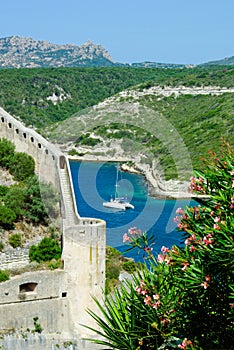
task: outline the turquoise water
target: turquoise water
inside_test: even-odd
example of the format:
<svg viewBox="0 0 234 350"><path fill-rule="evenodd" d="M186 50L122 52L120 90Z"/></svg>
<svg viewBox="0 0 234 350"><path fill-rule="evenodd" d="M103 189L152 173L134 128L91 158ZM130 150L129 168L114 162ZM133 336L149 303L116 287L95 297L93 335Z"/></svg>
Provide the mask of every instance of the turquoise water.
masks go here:
<svg viewBox="0 0 234 350"><path fill-rule="evenodd" d="M176 209L191 204L190 200L164 200L152 198L148 194L148 188L143 176L124 172L119 172L118 191L119 196L123 196L127 195L129 201L135 206L134 210L118 211L103 207L103 201L107 201L114 195L117 170L115 163L78 162L74 161L70 161L71 170L78 211L81 216L97 218L105 220L107 225L107 245L114 247L123 252L127 247L122 241L123 234L131 227L135 226L143 231L147 231L153 234L155 239L154 251L159 251L162 245L170 247L174 244L179 245L182 243L181 233L176 231L176 224L172 221L176 214ZM134 251L127 254L138 260L138 254Z"/></svg>

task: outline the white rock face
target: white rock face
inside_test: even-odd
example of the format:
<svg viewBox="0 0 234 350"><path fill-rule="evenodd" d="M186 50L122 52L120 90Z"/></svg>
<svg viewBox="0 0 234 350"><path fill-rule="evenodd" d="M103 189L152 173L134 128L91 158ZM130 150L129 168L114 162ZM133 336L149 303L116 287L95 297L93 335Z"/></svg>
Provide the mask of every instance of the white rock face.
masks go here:
<svg viewBox="0 0 234 350"><path fill-rule="evenodd" d="M10 68L11 67L17 68L26 67L56 67L62 66L67 67L85 65L85 61L92 63L92 60L101 60L107 64L105 65L112 65L113 60L105 48L101 45L95 44L90 40L80 46L69 44L62 45L54 44L44 41L37 41L31 38L27 38L16 36L9 37L0 39L0 67Z"/></svg>

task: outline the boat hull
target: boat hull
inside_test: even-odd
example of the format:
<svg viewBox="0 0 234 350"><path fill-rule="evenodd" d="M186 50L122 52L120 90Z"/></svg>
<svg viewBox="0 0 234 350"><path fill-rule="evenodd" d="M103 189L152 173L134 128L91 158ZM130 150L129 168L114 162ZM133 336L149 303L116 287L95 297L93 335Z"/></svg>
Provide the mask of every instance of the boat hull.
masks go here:
<svg viewBox="0 0 234 350"><path fill-rule="evenodd" d="M104 202L103 205L104 207L120 210L126 210L126 206L122 203L120 203L112 201L113 202Z"/></svg>
<svg viewBox="0 0 234 350"><path fill-rule="evenodd" d="M134 209L134 207L131 203L118 200L112 200L108 202L103 202L103 206L109 208L121 210L132 209Z"/></svg>

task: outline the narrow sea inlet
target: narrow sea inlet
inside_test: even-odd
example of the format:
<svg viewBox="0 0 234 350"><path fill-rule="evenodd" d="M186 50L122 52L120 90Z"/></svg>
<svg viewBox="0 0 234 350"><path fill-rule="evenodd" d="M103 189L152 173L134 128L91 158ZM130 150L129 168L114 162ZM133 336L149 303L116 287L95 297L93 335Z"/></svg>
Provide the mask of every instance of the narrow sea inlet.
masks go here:
<svg viewBox="0 0 234 350"><path fill-rule="evenodd" d="M192 203L190 199L182 200L171 200L157 199L153 198L148 195L148 188L143 176L120 171L117 190L119 196L127 196L128 200L134 205L134 209L128 209L125 211L106 208L102 205L104 201L108 201L114 196L116 181L116 171L117 163L90 162L70 161L71 170L76 200L78 211L81 216L97 218L105 220L107 225L107 245L114 247L122 252L126 250L127 246L123 242L123 235L130 227L136 227L144 231L148 231L155 236L154 252L158 252L163 245L170 247L175 244L180 246L182 242L182 234L176 230L176 225L173 220L176 215L176 211L179 207L184 208ZM141 258L136 251L130 251L126 256L133 257L136 261Z"/></svg>

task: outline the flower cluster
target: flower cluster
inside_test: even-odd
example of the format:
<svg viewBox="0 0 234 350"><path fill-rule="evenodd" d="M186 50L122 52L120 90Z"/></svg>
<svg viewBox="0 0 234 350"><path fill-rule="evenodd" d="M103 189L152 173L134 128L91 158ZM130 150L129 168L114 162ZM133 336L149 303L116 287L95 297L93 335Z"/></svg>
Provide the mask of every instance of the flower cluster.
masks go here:
<svg viewBox="0 0 234 350"><path fill-rule="evenodd" d="M129 242L133 242L134 240L142 235L142 231L141 230L136 228L137 227L133 227L129 229L128 228L128 233L125 233L123 236L123 243Z"/></svg>
<svg viewBox="0 0 234 350"><path fill-rule="evenodd" d="M211 281L211 277L208 275L206 276L205 277L205 281L201 283L201 286L205 287L203 288L206 289L209 287L209 282Z"/></svg>
<svg viewBox="0 0 234 350"><path fill-rule="evenodd" d="M159 305L160 307L161 302L159 299L159 294L156 293L151 296L150 295L150 291L146 289L146 285L144 281L141 281L140 284L141 285L135 288L135 289L137 293L144 296L144 301L145 305L148 305L155 309L158 309Z"/></svg>
<svg viewBox="0 0 234 350"><path fill-rule="evenodd" d="M178 348L186 350L187 349L192 349L193 345L191 340L189 340L186 338L185 338L182 343L178 345Z"/></svg>
<svg viewBox="0 0 234 350"><path fill-rule="evenodd" d="M191 192L197 192L203 194L207 193L206 192L204 185L204 179L201 177L197 178L193 176L190 178L190 182L189 189Z"/></svg>
<svg viewBox="0 0 234 350"><path fill-rule="evenodd" d="M171 262L171 257L170 253L171 253L170 249L164 246L162 246L161 251L160 255L159 253L157 259L157 260L159 263L163 263L164 261L168 266Z"/></svg>
<svg viewBox="0 0 234 350"><path fill-rule="evenodd" d="M152 249L153 251L152 245L154 244L153 240L153 236L149 236L146 231L144 232L136 227L131 227L133 228L128 229L128 233L124 233L123 238L123 243L128 243L131 247L127 250L131 250L137 247L141 250L142 248L146 254L148 258L152 253Z"/></svg>

